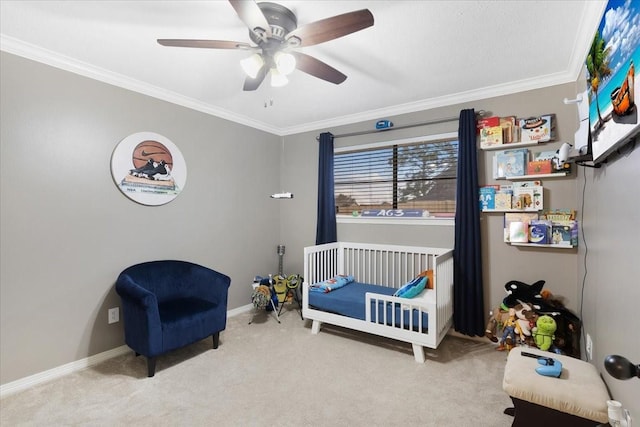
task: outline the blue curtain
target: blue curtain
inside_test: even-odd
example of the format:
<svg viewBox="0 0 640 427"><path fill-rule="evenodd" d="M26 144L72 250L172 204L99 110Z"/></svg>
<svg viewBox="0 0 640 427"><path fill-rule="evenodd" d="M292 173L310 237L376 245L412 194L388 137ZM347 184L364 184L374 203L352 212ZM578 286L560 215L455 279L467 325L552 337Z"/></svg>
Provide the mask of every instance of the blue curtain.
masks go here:
<svg viewBox="0 0 640 427"><path fill-rule="evenodd" d="M457 332L471 336L483 336L485 321L483 295L483 282L480 225L480 213L478 201L478 177L476 135L476 117L473 108L460 111L458 138L459 145L458 154L457 185L455 227L454 262L454 327Z"/></svg>
<svg viewBox="0 0 640 427"><path fill-rule="evenodd" d="M316 244L321 244L335 242L337 241L336 212L334 190L334 137L330 132L320 134L319 142L318 192L317 219Z"/></svg>

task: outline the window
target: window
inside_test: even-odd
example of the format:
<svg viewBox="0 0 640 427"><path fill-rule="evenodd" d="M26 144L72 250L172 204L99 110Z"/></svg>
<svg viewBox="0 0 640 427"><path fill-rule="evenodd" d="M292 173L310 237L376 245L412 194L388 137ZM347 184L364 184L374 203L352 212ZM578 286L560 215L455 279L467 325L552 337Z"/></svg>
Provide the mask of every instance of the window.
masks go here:
<svg viewBox="0 0 640 427"><path fill-rule="evenodd" d="M382 209L425 210L433 217L454 217L456 202L456 180L458 143L456 134L448 134L437 137L425 137L408 140L396 141L364 147L352 147L336 149L334 156L334 182L337 213L350 215L355 211Z"/></svg>

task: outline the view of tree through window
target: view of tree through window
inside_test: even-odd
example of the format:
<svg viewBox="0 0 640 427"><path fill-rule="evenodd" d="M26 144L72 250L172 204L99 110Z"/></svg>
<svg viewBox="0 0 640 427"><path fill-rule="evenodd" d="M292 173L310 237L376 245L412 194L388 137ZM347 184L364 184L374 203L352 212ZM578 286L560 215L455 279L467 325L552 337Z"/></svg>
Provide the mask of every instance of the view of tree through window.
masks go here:
<svg viewBox="0 0 640 427"><path fill-rule="evenodd" d="M351 151L337 152L334 156L334 177L337 214L345 214L370 209L418 209L427 210L432 216L453 217L455 213L457 160L458 140L440 140Z"/></svg>

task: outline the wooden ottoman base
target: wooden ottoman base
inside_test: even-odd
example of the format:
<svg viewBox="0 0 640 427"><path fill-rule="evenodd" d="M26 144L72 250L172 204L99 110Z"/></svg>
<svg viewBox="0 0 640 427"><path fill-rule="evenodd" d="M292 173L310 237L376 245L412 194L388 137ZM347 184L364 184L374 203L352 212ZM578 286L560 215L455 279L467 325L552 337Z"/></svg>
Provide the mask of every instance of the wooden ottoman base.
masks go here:
<svg viewBox="0 0 640 427"><path fill-rule="evenodd" d="M511 427L529 427L552 426L575 427L591 427L600 426L601 423L549 408L519 399L511 397L514 405L514 420Z"/></svg>

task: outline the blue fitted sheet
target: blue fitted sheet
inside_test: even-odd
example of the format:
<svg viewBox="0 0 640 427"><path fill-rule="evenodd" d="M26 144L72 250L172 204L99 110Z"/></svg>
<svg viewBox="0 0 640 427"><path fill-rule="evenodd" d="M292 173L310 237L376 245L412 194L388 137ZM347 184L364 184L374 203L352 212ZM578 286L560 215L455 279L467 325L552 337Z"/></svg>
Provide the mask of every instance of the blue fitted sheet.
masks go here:
<svg viewBox="0 0 640 427"><path fill-rule="evenodd" d="M309 305L316 309L333 313L361 320L365 320L365 293L369 292L391 296L397 289L383 286L354 282L345 286L327 293L309 292ZM404 325L408 329L410 312L412 313L414 329L419 325L418 321L420 314L417 310L406 310L402 309L402 304L394 304L388 303L386 308L387 314L387 324L391 323L391 312L395 309L396 326L400 326L400 314L404 319ZM376 320L375 302L372 300L372 322L384 323L384 302L378 302L379 307L378 311L380 319ZM426 331L428 324L428 314L422 313L422 329ZM412 301L407 298L407 302Z"/></svg>

